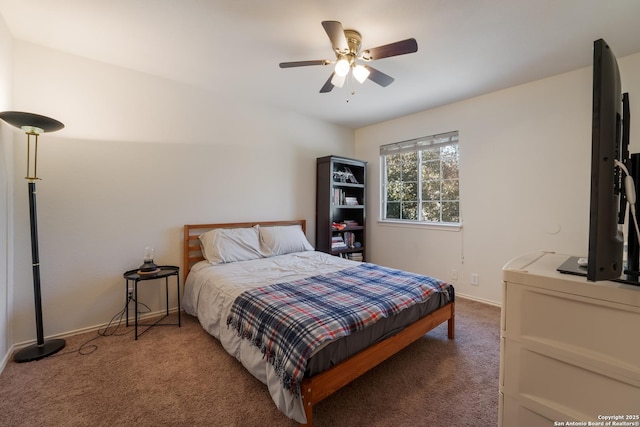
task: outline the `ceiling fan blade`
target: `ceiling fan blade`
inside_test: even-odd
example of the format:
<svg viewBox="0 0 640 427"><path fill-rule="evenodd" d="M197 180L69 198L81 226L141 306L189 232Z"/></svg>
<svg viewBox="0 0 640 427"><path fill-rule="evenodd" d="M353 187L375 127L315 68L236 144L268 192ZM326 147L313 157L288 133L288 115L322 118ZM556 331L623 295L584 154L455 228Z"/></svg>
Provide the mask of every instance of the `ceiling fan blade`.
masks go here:
<svg viewBox="0 0 640 427"><path fill-rule="evenodd" d="M418 50L417 41L413 38L408 39L385 45L365 50L364 50L360 56L362 60L369 61L406 54L413 53Z"/></svg>
<svg viewBox="0 0 640 427"><path fill-rule="evenodd" d="M363 65L370 73L367 78L378 84L383 87L390 85L396 79L374 68L367 65Z"/></svg>
<svg viewBox="0 0 640 427"><path fill-rule="evenodd" d="M332 44L333 49L338 53L345 54L349 52L349 48L344 32L344 30L341 23L337 21L322 21L322 25L324 28Z"/></svg>
<svg viewBox="0 0 640 427"><path fill-rule="evenodd" d="M279 64L280 69L281 68L288 68L305 66L324 65L331 63L331 61L327 60L308 60L306 61L283 62Z"/></svg>
<svg viewBox="0 0 640 427"><path fill-rule="evenodd" d="M320 93L327 93L331 91L334 87L334 86L331 81L332 80L335 73L332 73L329 77L328 79L320 90Z"/></svg>

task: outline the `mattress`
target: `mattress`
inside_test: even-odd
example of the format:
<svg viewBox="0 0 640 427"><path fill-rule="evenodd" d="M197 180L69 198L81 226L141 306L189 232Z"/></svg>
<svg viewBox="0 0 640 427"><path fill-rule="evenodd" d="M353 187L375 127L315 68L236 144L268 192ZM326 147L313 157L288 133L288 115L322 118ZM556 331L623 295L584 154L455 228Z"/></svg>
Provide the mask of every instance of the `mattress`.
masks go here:
<svg viewBox="0 0 640 427"><path fill-rule="evenodd" d="M314 251L307 251L260 259L215 265L203 261L193 267L186 281L183 302L183 307L187 313L197 317L204 329L219 340L227 352L238 359L249 372L268 386L269 391L276 405L283 413L301 423L306 423L306 418L300 397L283 388L272 365L265 362L262 352L248 340L241 339L233 328L228 328L226 322L232 304L236 297L246 290L278 283L288 282L317 275L335 272L355 266L360 263ZM423 303L414 305L394 316L383 319L364 329L345 337L326 343L315 350L308 362L305 375L312 376L329 368L370 345L396 333L423 316L453 301L453 287L448 287L446 291L436 293Z"/></svg>

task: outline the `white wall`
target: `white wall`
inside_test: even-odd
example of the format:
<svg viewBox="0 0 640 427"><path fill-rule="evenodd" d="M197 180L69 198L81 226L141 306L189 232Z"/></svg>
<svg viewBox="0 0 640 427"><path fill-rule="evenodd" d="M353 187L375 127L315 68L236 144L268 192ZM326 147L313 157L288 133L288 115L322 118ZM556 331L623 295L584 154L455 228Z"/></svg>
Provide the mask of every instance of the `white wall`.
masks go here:
<svg viewBox="0 0 640 427"><path fill-rule="evenodd" d="M356 157L369 161L368 257L374 262L452 280L451 270L458 269L459 279L453 282L458 292L483 300L501 303L501 268L511 258L530 251L547 250L574 255L586 256L588 241L591 123L591 98L592 68L568 73L356 130ZM379 145L459 129L460 143L460 184L463 227L461 232L379 225ZM640 151L640 54L619 59L624 89L630 92L632 120L632 151ZM478 273L480 280L477 287L470 284L470 273Z"/></svg>
<svg viewBox="0 0 640 427"><path fill-rule="evenodd" d="M12 343L10 330L11 318L11 305L7 302L11 300L11 284L13 271L12 266L12 253L9 249L12 243L13 233L12 229L13 219L12 211L13 165L12 161L13 151L12 135L7 125L3 123L0 127L0 371L4 365L3 357L8 351ZM0 15L0 111L5 111L9 109L11 101L12 65L12 40L5 22Z"/></svg>
<svg viewBox="0 0 640 427"><path fill-rule="evenodd" d="M182 224L305 218L313 242L315 226L315 158L330 154L353 155L354 132L292 113L246 103L166 80L16 41L15 46L14 108L46 115L64 122L66 129L40 137L37 195L45 336L67 332L105 323L125 304L123 272L141 265L145 244L155 246L157 263L180 265ZM14 343L32 339L35 334L31 281L27 187L22 166L26 161L23 137L16 137L15 162L15 284L13 304ZM161 293L150 286L141 298L157 310Z"/></svg>

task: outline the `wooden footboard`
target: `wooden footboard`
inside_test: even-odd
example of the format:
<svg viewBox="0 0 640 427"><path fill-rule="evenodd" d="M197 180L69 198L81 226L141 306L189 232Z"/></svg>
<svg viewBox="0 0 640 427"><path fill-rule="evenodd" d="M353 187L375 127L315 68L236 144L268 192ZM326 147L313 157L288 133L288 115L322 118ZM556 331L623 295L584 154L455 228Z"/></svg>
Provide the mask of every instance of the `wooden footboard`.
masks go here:
<svg viewBox="0 0 640 427"><path fill-rule="evenodd" d="M379 364L422 337L429 331L446 321L448 322L448 339L454 339L455 304L452 302L422 318L407 327L402 331L364 350L349 358L330 369L302 381L301 390L307 422L305 425L309 427L313 425L313 406Z"/></svg>

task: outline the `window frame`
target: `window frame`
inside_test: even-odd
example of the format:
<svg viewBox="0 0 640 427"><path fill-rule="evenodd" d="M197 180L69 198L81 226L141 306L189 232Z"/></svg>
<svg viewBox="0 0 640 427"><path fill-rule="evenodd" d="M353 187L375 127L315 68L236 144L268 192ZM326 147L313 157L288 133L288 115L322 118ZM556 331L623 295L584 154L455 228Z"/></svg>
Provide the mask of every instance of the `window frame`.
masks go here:
<svg viewBox="0 0 640 427"><path fill-rule="evenodd" d="M379 223L385 225L427 228L452 231L459 231L462 227L462 219L460 193L459 136L458 130L429 136L380 146L380 186ZM442 222L442 205L439 209L440 221L428 221L421 219L422 213L422 187L423 179L420 172L423 166L421 151L427 148L436 148L455 145L458 157L457 173L458 191L458 222ZM417 198L418 208L418 219L386 218L387 212L387 202L388 176L386 157L391 155L405 153L416 153L417 184L418 190ZM440 187L445 180L441 170L439 180ZM439 161L442 168L442 153L440 153ZM441 196L439 203L443 200Z"/></svg>

